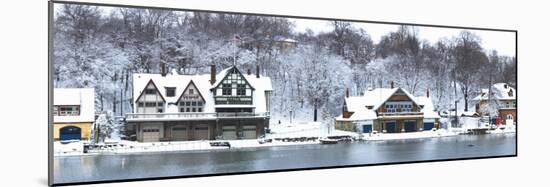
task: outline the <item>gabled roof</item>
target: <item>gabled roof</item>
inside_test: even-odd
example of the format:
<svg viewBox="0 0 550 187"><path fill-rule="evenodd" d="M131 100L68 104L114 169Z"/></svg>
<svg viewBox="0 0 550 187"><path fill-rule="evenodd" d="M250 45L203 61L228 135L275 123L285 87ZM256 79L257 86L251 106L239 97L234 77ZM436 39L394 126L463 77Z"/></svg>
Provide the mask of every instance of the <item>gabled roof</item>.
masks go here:
<svg viewBox="0 0 550 187"><path fill-rule="evenodd" d="M415 98L417 99L418 105L422 105L423 107L420 111L424 113L424 118L440 118L440 117L434 108L433 103L430 97L423 96L419 96Z"/></svg>
<svg viewBox="0 0 550 187"><path fill-rule="evenodd" d="M155 84L152 80L153 79L150 79L141 92L137 98L136 96L134 103L138 101L145 92L146 88L147 90L147 85L152 84L155 89L159 94L165 103L166 101L166 100L162 93Z"/></svg>
<svg viewBox="0 0 550 187"><path fill-rule="evenodd" d="M76 105L80 106L80 115L76 116L54 116L54 123L84 122L93 122L95 119L95 93L94 88L54 88L54 92L53 103L54 106L67 105Z"/></svg>
<svg viewBox="0 0 550 187"><path fill-rule="evenodd" d="M491 96L493 99L502 100L515 100L516 98L516 92L515 88L512 87L505 83L497 83L493 85L491 90L492 94ZM488 95L489 89L482 89L481 93L473 99L476 100L487 100L489 95L489 93ZM512 95L510 96L509 94L511 91Z"/></svg>
<svg viewBox="0 0 550 187"><path fill-rule="evenodd" d="M254 86L251 85L246 77L240 72L236 66L232 66L223 70L217 75L216 76L216 82L212 85L211 89L217 88L222 81L227 78L227 77L233 69L234 70L243 77L244 77L246 84L247 84L253 89L251 90L255 90Z"/></svg>
<svg viewBox="0 0 550 187"><path fill-rule="evenodd" d="M373 90L367 91L365 92L364 96L367 101L367 105L371 105L373 106L373 110L377 110L383 104L393 96L396 92L400 90L401 91L417 105L418 105L418 103L413 95L412 95L407 91L403 89L399 88L378 88Z"/></svg>
<svg viewBox="0 0 550 187"><path fill-rule="evenodd" d="M335 120L341 120L345 121L348 120L352 121L361 120L367 120L378 119L375 111L387 101L399 90L403 92L414 103L418 106L422 105L423 107L420 111L424 113L424 118L439 118L439 115L434 110L433 104L430 98L422 96L418 97L413 96L405 90L400 88L379 88L367 91L363 96L354 96L345 98L345 103L349 112L355 112L348 118L343 118L342 115L338 116ZM372 106L372 109L368 109L368 106Z"/></svg>
<svg viewBox="0 0 550 187"><path fill-rule="evenodd" d="M133 87L134 103L143 91L148 82L152 80L156 86L160 88L167 87L176 87L176 96L180 96L191 82L192 81L199 93L200 91L205 103L203 112L215 112L215 104L213 94L211 90L210 73L190 75L179 75L177 72L174 71L164 76L160 74L133 73ZM256 112L265 112L267 111L265 99L265 91L272 91L271 79L268 77L261 76L257 79L255 75L243 75L250 85L256 89L253 93L253 104ZM174 103L178 101L179 97L166 97L166 92L162 91L160 93L167 103ZM227 72L225 72L231 68L227 68L216 75L218 81L223 79ZM167 112L169 111L167 107Z"/></svg>
<svg viewBox="0 0 550 187"><path fill-rule="evenodd" d="M183 96L185 92L189 87L191 84L194 85L195 89L196 88L198 87L194 84L193 80L190 80L190 81L185 88L181 93L181 94L176 101L179 101ZM206 102L206 100L205 100L203 95L201 94L200 90L197 89L197 91L203 102Z"/></svg>

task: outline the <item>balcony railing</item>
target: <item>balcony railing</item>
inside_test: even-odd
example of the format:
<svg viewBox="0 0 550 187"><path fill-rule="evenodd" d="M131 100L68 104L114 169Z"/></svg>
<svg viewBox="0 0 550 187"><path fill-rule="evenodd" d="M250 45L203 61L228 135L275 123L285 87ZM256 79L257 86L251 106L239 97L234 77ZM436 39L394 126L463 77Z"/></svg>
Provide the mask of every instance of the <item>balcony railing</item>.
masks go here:
<svg viewBox="0 0 550 187"><path fill-rule="evenodd" d="M423 112L381 112L377 114L379 115L377 116L388 116L386 117L395 116L410 116L423 115Z"/></svg>
<svg viewBox="0 0 550 187"><path fill-rule="evenodd" d="M188 119L193 120L193 119L197 120L202 119L216 119L239 118L262 118L269 117L269 112L254 113L248 112L230 112L208 113L199 112L193 113L189 113L184 113L130 113L126 114L126 119L131 121L133 120L138 121L142 119L157 120L171 120Z"/></svg>

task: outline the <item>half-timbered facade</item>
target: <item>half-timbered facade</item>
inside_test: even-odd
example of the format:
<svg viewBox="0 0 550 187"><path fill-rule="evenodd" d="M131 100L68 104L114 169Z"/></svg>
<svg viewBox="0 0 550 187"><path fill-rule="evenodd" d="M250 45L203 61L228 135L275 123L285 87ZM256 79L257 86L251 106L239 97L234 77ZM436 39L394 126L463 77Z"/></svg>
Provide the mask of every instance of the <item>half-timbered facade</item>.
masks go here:
<svg viewBox="0 0 550 187"><path fill-rule="evenodd" d="M270 77L261 76L258 67L255 75L242 73L237 67L233 66L216 73L216 68L212 65L210 74L194 75L180 75L175 72L168 74L134 74L133 78L135 99L134 112L126 115L127 126L126 131L128 135L135 135L138 141L146 142L167 141L204 140L225 139L254 139L264 134L264 130L269 126L269 102L272 89Z"/></svg>
<svg viewBox="0 0 550 187"><path fill-rule="evenodd" d="M415 97L402 88L379 88L377 89L369 89L363 96L354 96L350 97L347 91L342 110L342 114L336 118L336 128L341 130L352 131L356 131L364 133L370 133L374 131L386 133L413 132L437 128L439 116L433 110L433 106L431 100L428 95L425 97Z"/></svg>

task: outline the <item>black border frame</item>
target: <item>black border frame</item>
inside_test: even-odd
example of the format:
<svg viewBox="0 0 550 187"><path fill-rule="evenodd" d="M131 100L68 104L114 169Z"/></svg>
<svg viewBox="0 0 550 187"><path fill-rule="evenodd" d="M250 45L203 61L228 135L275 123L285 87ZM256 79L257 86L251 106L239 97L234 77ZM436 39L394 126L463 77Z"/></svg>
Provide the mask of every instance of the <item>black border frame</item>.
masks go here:
<svg viewBox="0 0 550 187"><path fill-rule="evenodd" d="M212 13L235 14L255 16L264 16L303 19L331 21L342 21L364 23L417 26L441 28L462 29L467 29L489 31L510 32L515 33L515 56L516 70L515 74L516 80L516 106L519 106L519 99L518 90L519 86L518 82L518 30L475 27L457 26L425 24L398 22L378 21L348 19L343 19L320 17L296 16L286 15L240 12L179 8L174 8L150 6L129 5L105 3L79 2L59 0L49 0L48 3L48 67L48 186L55 186L82 185L126 182L141 181L177 179L201 177L224 176L248 174L274 173L279 172L319 170L345 168L402 164L424 163L452 161L471 160L498 158L518 157L518 143L519 129L516 125L516 137L515 135L516 149L515 154L507 155L473 157L445 159L423 160L399 162L393 162L370 164L342 165L336 166L317 167L281 169L258 171L236 172L191 175L156 177L108 180L93 181L62 183L54 183L53 168L53 118L52 114L53 98L53 42L54 4L69 4L99 6L132 8L153 9L176 11L188 11ZM516 107L516 121L519 121L519 111Z"/></svg>

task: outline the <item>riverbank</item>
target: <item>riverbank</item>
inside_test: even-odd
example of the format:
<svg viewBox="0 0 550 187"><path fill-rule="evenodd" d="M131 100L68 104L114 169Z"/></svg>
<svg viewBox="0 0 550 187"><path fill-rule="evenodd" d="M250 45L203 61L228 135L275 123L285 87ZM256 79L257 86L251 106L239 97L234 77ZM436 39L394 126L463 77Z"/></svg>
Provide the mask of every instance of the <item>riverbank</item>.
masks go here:
<svg viewBox="0 0 550 187"><path fill-rule="evenodd" d="M194 151L200 151L232 149L262 147L279 146L287 146L313 144L320 144L319 139L327 136L336 137L349 137L354 140L375 141L416 139L446 137L459 135L465 129L451 129L449 130L441 129L433 131L427 131L403 133L381 133L373 134L367 133L363 134L352 132L337 130L324 126L320 123L316 122L310 122L306 123L284 124L272 125L271 130L273 131L260 139L236 140L209 140L187 141L163 142L139 142L122 140L110 141L99 144L94 148L89 150L85 154L83 148L88 142L84 141L62 142L54 142L54 156L66 156L96 154L127 154L136 153L159 152ZM507 133L515 133L515 128L508 127L506 128L499 128L487 132L492 134ZM210 144L217 142L226 142L231 146L213 146Z"/></svg>

